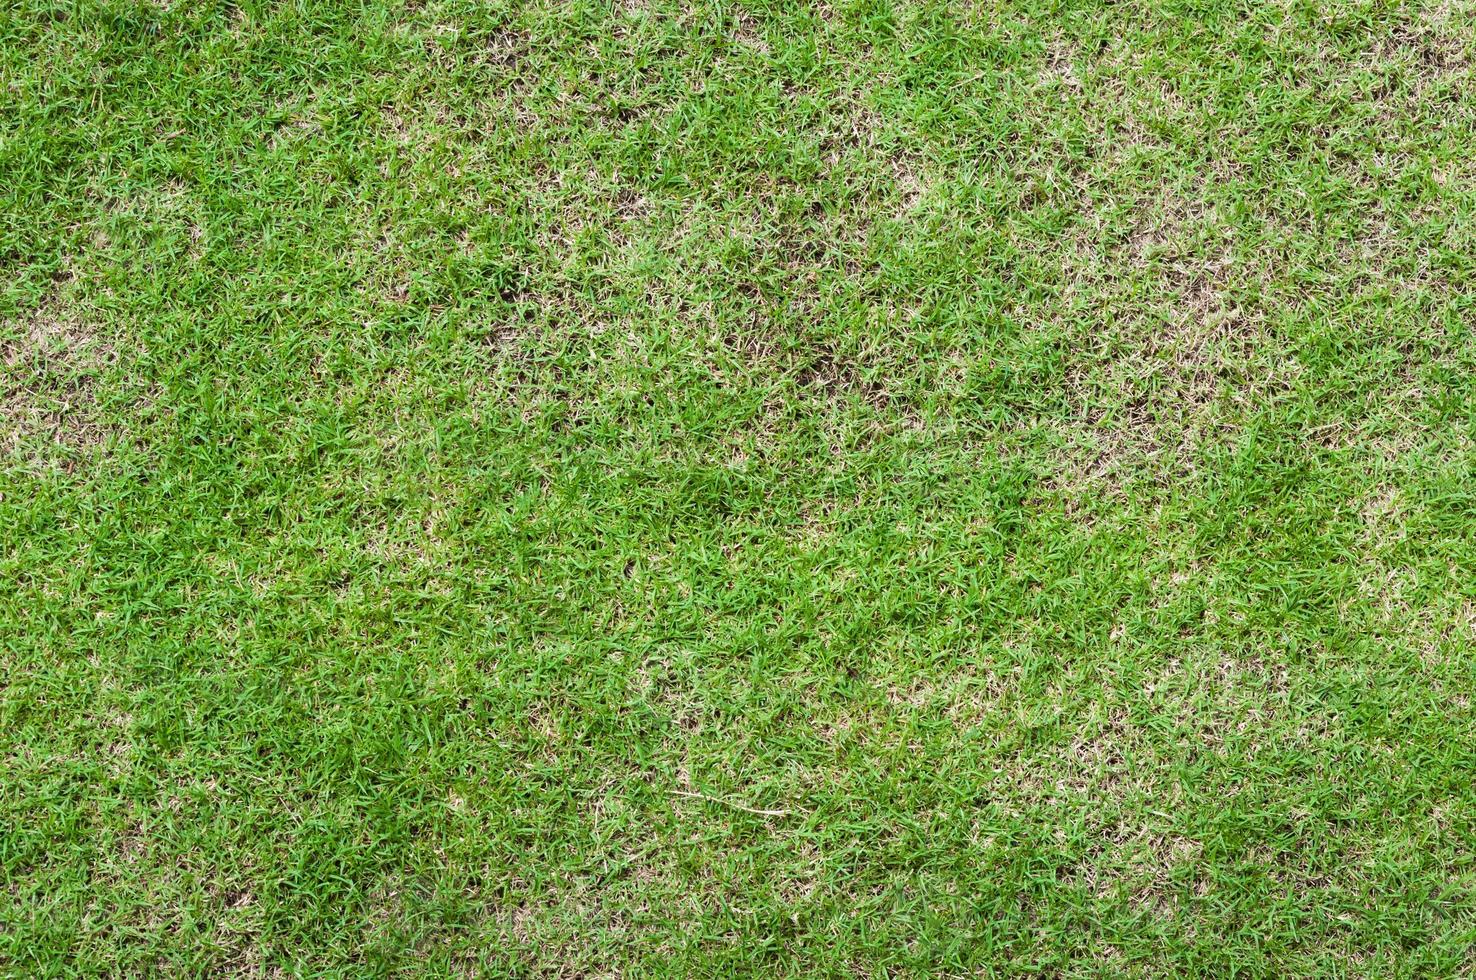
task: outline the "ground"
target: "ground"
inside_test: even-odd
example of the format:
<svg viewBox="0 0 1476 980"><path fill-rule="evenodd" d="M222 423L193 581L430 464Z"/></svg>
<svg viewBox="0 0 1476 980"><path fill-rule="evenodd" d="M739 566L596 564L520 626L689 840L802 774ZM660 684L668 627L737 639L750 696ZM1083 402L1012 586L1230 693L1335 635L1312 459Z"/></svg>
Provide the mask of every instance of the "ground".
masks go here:
<svg viewBox="0 0 1476 980"><path fill-rule="evenodd" d="M624 2L19 0L0 20L0 971L7 975L800 976L1459 976L1476 972L1476 290L1476 6L1469 2L1122 0Z"/></svg>

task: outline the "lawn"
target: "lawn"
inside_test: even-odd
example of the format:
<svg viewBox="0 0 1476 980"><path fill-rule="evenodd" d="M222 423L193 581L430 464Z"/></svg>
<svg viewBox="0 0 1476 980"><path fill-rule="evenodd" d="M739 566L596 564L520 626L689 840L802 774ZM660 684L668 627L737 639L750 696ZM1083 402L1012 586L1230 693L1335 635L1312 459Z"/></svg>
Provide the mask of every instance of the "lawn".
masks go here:
<svg viewBox="0 0 1476 980"><path fill-rule="evenodd" d="M1089 0L738 2L17 0L0 12L0 968L3 976L972 977L1453 977L1476 971L1476 2Z"/></svg>

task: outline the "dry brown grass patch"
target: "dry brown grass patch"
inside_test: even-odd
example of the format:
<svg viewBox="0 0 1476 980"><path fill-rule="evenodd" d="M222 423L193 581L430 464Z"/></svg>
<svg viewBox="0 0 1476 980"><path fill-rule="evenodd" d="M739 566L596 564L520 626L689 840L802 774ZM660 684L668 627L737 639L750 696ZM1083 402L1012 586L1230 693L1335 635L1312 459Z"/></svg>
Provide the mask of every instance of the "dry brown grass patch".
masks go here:
<svg viewBox="0 0 1476 980"><path fill-rule="evenodd" d="M1201 189L1165 190L1158 198L1138 202L1125 229L1087 218L1063 250L1063 273L1070 293L1088 287L1106 299L1089 317L1060 324L1070 338L1064 390L1074 411L1060 434L1066 456L1057 483L1060 488L1118 487L1135 476L1177 477L1193 472L1200 447L1233 432L1238 411L1291 388L1301 366L1283 352L1262 311L1246 298L1271 279L1265 262L1235 257L1228 229Z"/></svg>
<svg viewBox="0 0 1476 980"><path fill-rule="evenodd" d="M49 445L71 450L90 450L104 443L108 432L95 419L96 401L95 374L116 356L109 346L98 342L91 324L58 302L47 302L37 309L13 319L0 328L0 354L3 358L3 373L0 377L0 439L6 452L20 452L25 444Z"/></svg>

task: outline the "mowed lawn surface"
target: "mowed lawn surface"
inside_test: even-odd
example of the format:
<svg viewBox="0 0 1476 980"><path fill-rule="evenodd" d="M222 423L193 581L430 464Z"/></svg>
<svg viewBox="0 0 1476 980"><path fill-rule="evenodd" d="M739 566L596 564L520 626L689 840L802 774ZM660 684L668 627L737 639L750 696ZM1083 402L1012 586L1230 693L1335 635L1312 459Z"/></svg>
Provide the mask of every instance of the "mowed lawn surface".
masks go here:
<svg viewBox="0 0 1476 980"><path fill-rule="evenodd" d="M0 971L6 975L845 976L1462 976L1476 969L1476 338L1476 7L1456 2L734 2L20 2L0 17Z"/></svg>

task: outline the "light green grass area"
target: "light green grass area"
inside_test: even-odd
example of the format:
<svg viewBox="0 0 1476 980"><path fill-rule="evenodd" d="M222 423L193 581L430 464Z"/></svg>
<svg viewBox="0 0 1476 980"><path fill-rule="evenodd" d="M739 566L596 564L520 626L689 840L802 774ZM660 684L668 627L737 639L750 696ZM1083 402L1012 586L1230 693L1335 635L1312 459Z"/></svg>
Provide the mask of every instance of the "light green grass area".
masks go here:
<svg viewBox="0 0 1476 980"><path fill-rule="evenodd" d="M977 977L1470 976L1476 958L1476 3L1367 0L1089 0L726 2L18 0L0 12L0 968L4 976Z"/></svg>

